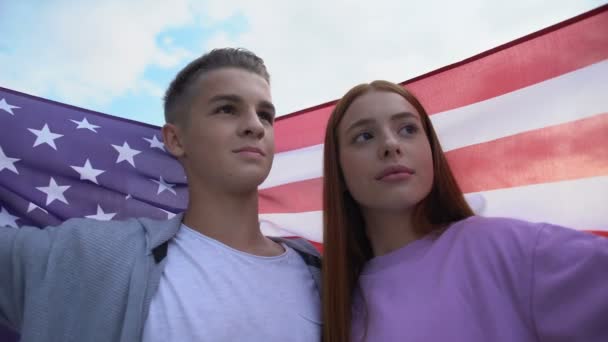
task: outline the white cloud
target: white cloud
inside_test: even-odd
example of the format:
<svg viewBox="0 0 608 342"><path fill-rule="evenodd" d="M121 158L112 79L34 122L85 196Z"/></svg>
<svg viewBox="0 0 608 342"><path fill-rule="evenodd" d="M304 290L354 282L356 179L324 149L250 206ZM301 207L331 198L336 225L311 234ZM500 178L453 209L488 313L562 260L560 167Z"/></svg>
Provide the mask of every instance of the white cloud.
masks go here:
<svg viewBox="0 0 608 342"><path fill-rule="evenodd" d="M326 1L320 0L296 1L232 1L212 0L205 3L205 12L217 22L240 11L247 19L250 30L233 40L221 33L206 43L207 49L223 46L242 46L250 49L265 59L271 73L275 103L283 114L338 98L348 89L358 83L381 78L399 82L466 58L601 5L601 1L534 0L500 1L473 0L453 2L417 2L397 0L359 1Z"/></svg>
<svg viewBox="0 0 608 342"><path fill-rule="evenodd" d="M165 89L153 82L144 79L138 82L138 87L134 90L141 92L149 94L160 99L164 96Z"/></svg>
<svg viewBox="0 0 608 342"><path fill-rule="evenodd" d="M143 78L144 70L149 66L170 67L192 57L189 52L181 48L172 46L167 40L162 47L157 41L158 34L170 28L183 26L194 21L187 0L164 1L132 1L106 0L94 2L56 1L33 5L22 2L6 6L0 18L0 31L7 37L4 49L0 51L0 64L4 70L0 74L0 84L38 95L56 97L72 104L102 104L130 91L152 90L154 96L159 92L151 83Z"/></svg>
<svg viewBox="0 0 608 342"><path fill-rule="evenodd" d="M32 5L24 1L3 6L0 16L0 85L81 106L97 108L121 96L143 93L161 99L166 84L157 84L144 78L144 71L151 67L172 68L211 48L225 46L238 46L250 49L265 59L271 73L274 98L280 113L284 114L337 98L355 84L376 79L386 79L399 82L471 56L601 5L603 1L537 0L514 0L510 1L466 0L455 2L386 0L366 1L332 0L285 1L273 0L205 0L132 0L76 1L61 0ZM200 51L189 51L177 45L171 36L160 35L170 28L182 28L197 24L201 31ZM247 31L237 34L222 26L236 16L245 18ZM210 30L217 33L210 39L201 35Z"/></svg>

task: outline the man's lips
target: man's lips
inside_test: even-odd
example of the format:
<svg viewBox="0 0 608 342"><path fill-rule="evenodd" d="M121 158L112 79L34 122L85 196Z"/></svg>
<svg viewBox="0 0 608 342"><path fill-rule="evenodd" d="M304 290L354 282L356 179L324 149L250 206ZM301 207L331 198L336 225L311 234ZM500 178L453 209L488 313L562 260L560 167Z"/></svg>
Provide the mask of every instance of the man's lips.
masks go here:
<svg viewBox="0 0 608 342"><path fill-rule="evenodd" d="M244 152L245 153L256 153L262 156L263 156L267 155L260 149L256 147L248 146L247 146L234 150L233 151L233 152L238 153Z"/></svg>
<svg viewBox="0 0 608 342"><path fill-rule="evenodd" d="M405 176L413 175L415 172L414 170L405 166L401 165L394 165L388 167L384 169L376 175L375 179L377 180L381 180L388 177L395 175L396 176L400 175Z"/></svg>

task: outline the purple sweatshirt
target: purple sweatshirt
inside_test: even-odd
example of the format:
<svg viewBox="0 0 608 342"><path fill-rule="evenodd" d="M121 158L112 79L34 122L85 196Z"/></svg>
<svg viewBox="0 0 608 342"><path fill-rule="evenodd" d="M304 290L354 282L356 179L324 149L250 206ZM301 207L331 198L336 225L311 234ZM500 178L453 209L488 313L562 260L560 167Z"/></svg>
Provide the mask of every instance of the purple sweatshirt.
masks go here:
<svg viewBox="0 0 608 342"><path fill-rule="evenodd" d="M392 252L372 259L365 267L360 278L360 288L355 294L353 309L353 341L404 341L413 342L456 341L469 342L488 341L497 342L556 341L608 342L608 239L583 232L547 224L537 224L510 219L478 217L474 216L454 224L438 238L425 237ZM367 339L362 338L367 324Z"/></svg>

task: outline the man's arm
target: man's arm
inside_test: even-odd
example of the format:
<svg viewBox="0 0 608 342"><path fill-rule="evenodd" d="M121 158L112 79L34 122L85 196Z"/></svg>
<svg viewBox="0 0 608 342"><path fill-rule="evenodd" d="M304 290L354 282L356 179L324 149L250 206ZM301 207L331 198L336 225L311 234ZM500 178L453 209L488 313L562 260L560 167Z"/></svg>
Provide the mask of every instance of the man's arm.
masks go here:
<svg viewBox="0 0 608 342"><path fill-rule="evenodd" d="M27 292L38 285L44 276L50 248L52 241L52 229L44 230L33 227L23 227L18 229L6 227L0 227L0 324L18 331L21 327Z"/></svg>

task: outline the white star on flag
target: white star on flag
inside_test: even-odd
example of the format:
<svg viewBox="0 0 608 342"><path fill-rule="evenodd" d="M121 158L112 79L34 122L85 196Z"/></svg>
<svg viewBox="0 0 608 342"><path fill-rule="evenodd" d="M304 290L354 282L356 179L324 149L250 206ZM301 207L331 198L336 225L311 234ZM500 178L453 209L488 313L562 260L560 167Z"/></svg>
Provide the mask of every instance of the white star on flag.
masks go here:
<svg viewBox="0 0 608 342"><path fill-rule="evenodd" d="M69 120L79 125L75 128L78 129L87 129L95 133L97 133L96 128L100 128L100 126L94 125L88 122L88 121L86 117L81 121L73 120Z"/></svg>
<svg viewBox="0 0 608 342"><path fill-rule="evenodd" d="M9 227L18 228L18 224L17 226L16 221L19 217L12 215L5 209L1 207L0 208L0 227L9 226Z"/></svg>
<svg viewBox="0 0 608 342"><path fill-rule="evenodd" d="M96 177L105 172L105 170L101 170L95 169L91 166L89 159L86 159L86 161L83 167L73 166L71 166L74 170L80 174L80 179L83 180L88 180L96 184L99 184L96 178Z"/></svg>
<svg viewBox="0 0 608 342"><path fill-rule="evenodd" d="M28 206L27 214L36 209L38 209L42 211L47 214L48 214L48 211L40 207L35 204L30 202Z"/></svg>
<svg viewBox="0 0 608 342"><path fill-rule="evenodd" d="M97 213L94 215L89 215L85 217L88 218L103 221L108 221L112 219L116 214L117 213L105 213L101 207L99 206L101 205L97 205Z"/></svg>
<svg viewBox="0 0 608 342"><path fill-rule="evenodd" d="M65 204L69 204L65 198L63 194L66 190L70 188L70 186L61 186L57 184L53 177L50 178L49 186L45 187L37 187L37 189L47 194L46 207L54 201L58 200L65 203Z"/></svg>
<svg viewBox="0 0 608 342"><path fill-rule="evenodd" d="M1 146L0 147L0 171L7 169L17 174L20 174L14 165L14 163L20 160L20 159L15 158L11 158L5 155L5 154Z"/></svg>
<svg viewBox="0 0 608 342"><path fill-rule="evenodd" d="M37 136L36 140L33 146L34 147L45 143L52 147L53 149L57 150L54 140L59 138L64 135L53 133L49 130L48 125L45 123L44 127L41 130L31 129L28 130Z"/></svg>
<svg viewBox="0 0 608 342"><path fill-rule="evenodd" d="M152 139L146 138L142 138L145 140L150 143L150 148L157 148L163 151L165 151L165 150L163 142L159 141L156 136L157 135L153 135Z"/></svg>
<svg viewBox="0 0 608 342"><path fill-rule="evenodd" d="M162 177L163 176L160 176L160 180L155 180L153 179L151 180L159 185L158 189L157 194L159 194L164 191L168 191L176 195L176 191L172 188L176 185L174 184L166 183Z"/></svg>
<svg viewBox="0 0 608 342"><path fill-rule="evenodd" d="M171 219L177 215L173 213L165 210L163 209L161 209L162 211L166 213L168 217L166 218Z"/></svg>
<svg viewBox="0 0 608 342"><path fill-rule="evenodd" d="M142 152L134 149L131 149L127 142L124 142L122 146L115 145L111 145L119 152L116 163L121 163L119 162L125 161L129 162L134 168L135 166L133 158L133 157L138 154Z"/></svg>
<svg viewBox="0 0 608 342"><path fill-rule="evenodd" d="M20 109L20 107L8 104L5 99L6 98L2 98L0 101L0 109L5 111L12 115L14 115L12 109Z"/></svg>

